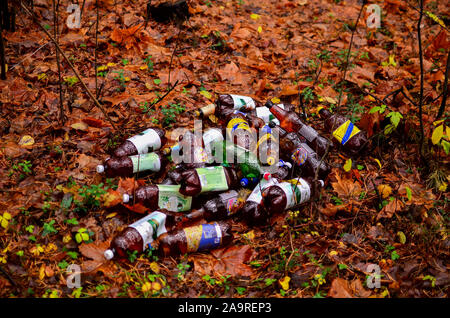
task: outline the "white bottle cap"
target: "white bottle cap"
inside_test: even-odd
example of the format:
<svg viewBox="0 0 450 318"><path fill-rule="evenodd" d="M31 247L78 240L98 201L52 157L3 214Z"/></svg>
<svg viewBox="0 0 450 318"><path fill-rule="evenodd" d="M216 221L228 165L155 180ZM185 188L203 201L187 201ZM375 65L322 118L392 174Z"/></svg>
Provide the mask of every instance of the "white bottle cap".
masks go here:
<svg viewBox="0 0 450 318"><path fill-rule="evenodd" d="M323 188L324 186L324 181L322 180L318 180L320 183Z"/></svg>
<svg viewBox="0 0 450 318"><path fill-rule="evenodd" d="M289 162L284 162L284 163L290 170L292 168L292 164Z"/></svg>
<svg viewBox="0 0 450 318"><path fill-rule="evenodd" d="M96 169L97 173L103 173L105 171L105 167L102 165L97 165Z"/></svg>
<svg viewBox="0 0 450 318"><path fill-rule="evenodd" d="M128 203L130 200L130 196L127 194L123 194L123 203Z"/></svg>
<svg viewBox="0 0 450 318"><path fill-rule="evenodd" d="M104 252L104 256L107 260L111 260L114 256L114 252L111 250L109 249Z"/></svg>

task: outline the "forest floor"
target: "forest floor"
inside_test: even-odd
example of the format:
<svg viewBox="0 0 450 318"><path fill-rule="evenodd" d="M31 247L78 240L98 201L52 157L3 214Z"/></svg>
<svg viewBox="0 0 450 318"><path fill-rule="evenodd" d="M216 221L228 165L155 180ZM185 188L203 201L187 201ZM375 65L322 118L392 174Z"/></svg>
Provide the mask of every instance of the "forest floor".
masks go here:
<svg viewBox="0 0 450 318"><path fill-rule="evenodd" d="M416 2L407 0L371 1L362 9L359 1L314 0L195 0L189 1L190 19L181 23L160 23L150 18L145 27L146 1L99 0L97 75L98 98L106 113L95 105L69 65L61 56L62 93L65 121L61 122L58 69L55 46L24 10L18 10L16 32L4 31L8 80L0 81L0 267L0 297L448 297L450 284L449 268L448 151L450 130L448 111L436 122L436 115L441 104L447 56L450 45L448 29L450 11L445 1L426 1L422 20L424 157L419 156L421 129L419 117L420 81L421 70L417 31L420 10ZM143 215L121 206L114 195L134 186L134 179L106 178L94 170L123 140L151 125L161 126L169 131L177 126L191 127L193 120L185 112L210 104L220 92L251 96L260 101L274 98L299 105L299 92L303 98L310 125L323 132L322 122L317 115L317 107L323 106L348 117L371 138L370 147L358 158L350 159L336 149L325 158L333 168L319 196L298 209L273 217L267 226L249 228L236 218L232 221L234 238L232 245L213 251L160 259L151 253L133 254L125 261L105 261L102 253L113 236ZM96 0L86 0L79 28L68 28L67 2L62 2L58 9L59 45L91 92L96 92L95 62ZM51 0L35 0L33 12L42 26L54 36L54 17ZM67 268L72 264L81 265L81 287L69 289ZM369 28L370 3L381 7L381 28ZM162 181L151 175L140 178L140 184ZM347 67L347 54L351 41L352 45ZM158 100L175 84L169 94Z"/></svg>

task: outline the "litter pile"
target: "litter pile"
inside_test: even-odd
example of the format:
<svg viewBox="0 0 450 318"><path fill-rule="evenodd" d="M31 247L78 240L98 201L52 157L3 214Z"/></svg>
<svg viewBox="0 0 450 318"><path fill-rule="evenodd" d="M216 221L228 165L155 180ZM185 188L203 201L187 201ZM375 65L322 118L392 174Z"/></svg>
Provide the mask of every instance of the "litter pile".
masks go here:
<svg viewBox="0 0 450 318"><path fill-rule="evenodd" d="M112 240L110 248L103 253L107 259L126 258L128 253L136 251L140 253L149 248L155 249L162 257L212 249L232 243L233 237L229 220L233 217L243 221L249 226L261 226L267 224L272 216L309 201L317 195L331 169L326 160L326 155L338 147L351 157L359 154L368 142L365 132L359 129L349 120L324 108L318 109L324 124L324 131L332 137L333 142L318 133L316 129L304 123L292 104L275 104L276 100L269 100L264 104L246 96L226 94L219 96L216 102L194 111L193 115L199 119L210 119L215 124L204 131L174 130L178 132L175 144L169 145L168 133L162 129L153 127L127 139L114 151L113 156L97 167L97 173L105 173L107 177L131 177L137 173L157 173L166 171L169 165L173 165L162 183L142 186L129 193L123 194L123 203L130 205L141 204L153 212L130 225ZM186 226L196 220L205 220L204 224Z"/></svg>

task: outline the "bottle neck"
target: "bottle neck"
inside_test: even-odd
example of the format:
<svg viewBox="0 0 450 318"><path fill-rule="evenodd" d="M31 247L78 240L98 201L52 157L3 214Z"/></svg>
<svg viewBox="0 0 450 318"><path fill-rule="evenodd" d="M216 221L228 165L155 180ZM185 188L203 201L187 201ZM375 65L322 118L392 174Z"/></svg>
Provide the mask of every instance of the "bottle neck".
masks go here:
<svg viewBox="0 0 450 318"><path fill-rule="evenodd" d="M319 110L319 115L322 117L320 118L326 119L330 117L332 115L331 112L326 109L323 108Z"/></svg>
<svg viewBox="0 0 450 318"><path fill-rule="evenodd" d="M204 207L199 208L201 209L191 211L191 212L185 215L186 219L192 221L190 220L195 220L199 219L203 217L205 213L205 211Z"/></svg>

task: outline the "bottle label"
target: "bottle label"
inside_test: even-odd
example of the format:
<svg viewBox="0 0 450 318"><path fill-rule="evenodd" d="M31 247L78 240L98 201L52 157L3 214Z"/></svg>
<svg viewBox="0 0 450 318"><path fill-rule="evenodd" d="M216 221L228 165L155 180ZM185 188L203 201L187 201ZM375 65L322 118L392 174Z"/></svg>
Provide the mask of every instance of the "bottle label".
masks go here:
<svg viewBox="0 0 450 318"><path fill-rule="evenodd" d="M219 197L226 207L227 213L228 216L232 215L237 212L237 208L239 204L238 199L238 192L234 190L225 193L219 194Z"/></svg>
<svg viewBox="0 0 450 318"><path fill-rule="evenodd" d="M230 120L227 125L227 130L230 131L230 129L232 134L234 131L239 129L250 130L250 129L249 125L247 121L241 118L234 118Z"/></svg>
<svg viewBox="0 0 450 318"><path fill-rule="evenodd" d="M283 191L285 193L287 200L285 210L290 208L298 204L304 203L309 200L310 196L310 188L308 183L304 179L301 178L289 180L278 185Z"/></svg>
<svg viewBox="0 0 450 318"><path fill-rule="evenodd" d="M256 108L256 105L254 101L251 97L238 95L229 95L232 97L234 105L234 109L239 110L243 109L244 110L251 110Z"/></svg>
<svg viewBox="0 0 450 318"><path fill-rule="evenodd" d="M196 170L200 180L201 192L219 191L223 191L228 190L228 185L225 173L224 166L214 166L216 167L197 168Z"/></svg>
<svg viewBox="0 0 450 318"><path fill-rule="evenodd" d="M308 151L303 147L298 147L293 153L291 156L291 158L295 164L299 166L303 165L306 161L308 157Z"/></svg>
<svg viewBox="0 0 450 318"><path fill-rule="evenodd" d="M277 183L279 182L274 178L267 180L263 178L259 183L253 190L247 199L247 201L250 201L255 202L259 204L262 200L262 190L263 190L268 187Z"/></svg>
<svg viewBox="0 0 450 318"><path fill-rule="evenodd" d="M159 136L155 130L150 128L134 136L127 139L128 140L133 143L136 148L138 152L138 154L143 154L147 153L151 151L155 151L161 147L161 140Z"/></svg>
<svg viewBox="0 0 450 318"><path fill-rule="evenodd" d="M216 106L214 105L216 104L210 104L201 108L201 112L202 112L204 117L207 117L214 114Z"/></svg>
<svg viewBox="0 0 450 318"><path fill-rule="evenodd" d="M360 129L353 124L350 120L347 120L347 121L337 128L332 134L339 142L343 145L351 138L360 132Z"/></svg>
<svg viewBox="0 0 450 318"><path fill-rule="evenodd" d="M175 212L188 211L191 209L192 201L192 197L182 195L179 191L180 185L157 185L159 192L159 196L158 205L160 209L166 209Z"/></svg>
<svg viewBox="0 0 450 318"><path fill-rule="evenodd" d="M221 245L222 239L222 232L219 225L216 223L212 224L205 224L197 226L185 228L184 231L186 237L187 247L187 252L197 252L197 251L213 249Z"/></svg>
<svg viewBox="0 0 450 318"><path fill-rule="evenodd" d="M214 143L223 141L224 139L223 135L220 129L212 128L207 130L206 130L203 135L203 140L206 152L210 155L212 154L212 144Z"/></svg>
<svg viewBox="0 0 450 318"><path fill-rule="evenodd" d="M141 236L143 241L143 251L148 246L158 237L163 234L167 232L165 225L166 218L166 214L156 211L152 213L132 224L129 227L136 229Z"/></svg>
<svg viewBox="0 0 450 318"><path fill-rule="evenodd" d="M160 171L161 166L161 162L159 157L157 153L151 152L153 153L148 153L144 154L131 156L129 157L132 161L133 165L133 173L135 173L141 171L148 171L148 170L156 172Z"/></svg>
<svg viewBox="0 0 450 318"><path fill-rule="evenodd" d="M313 128L304 124L300 129L298 132L301 135L305 138L310 142L317 138L318 134Z"/></svg>

